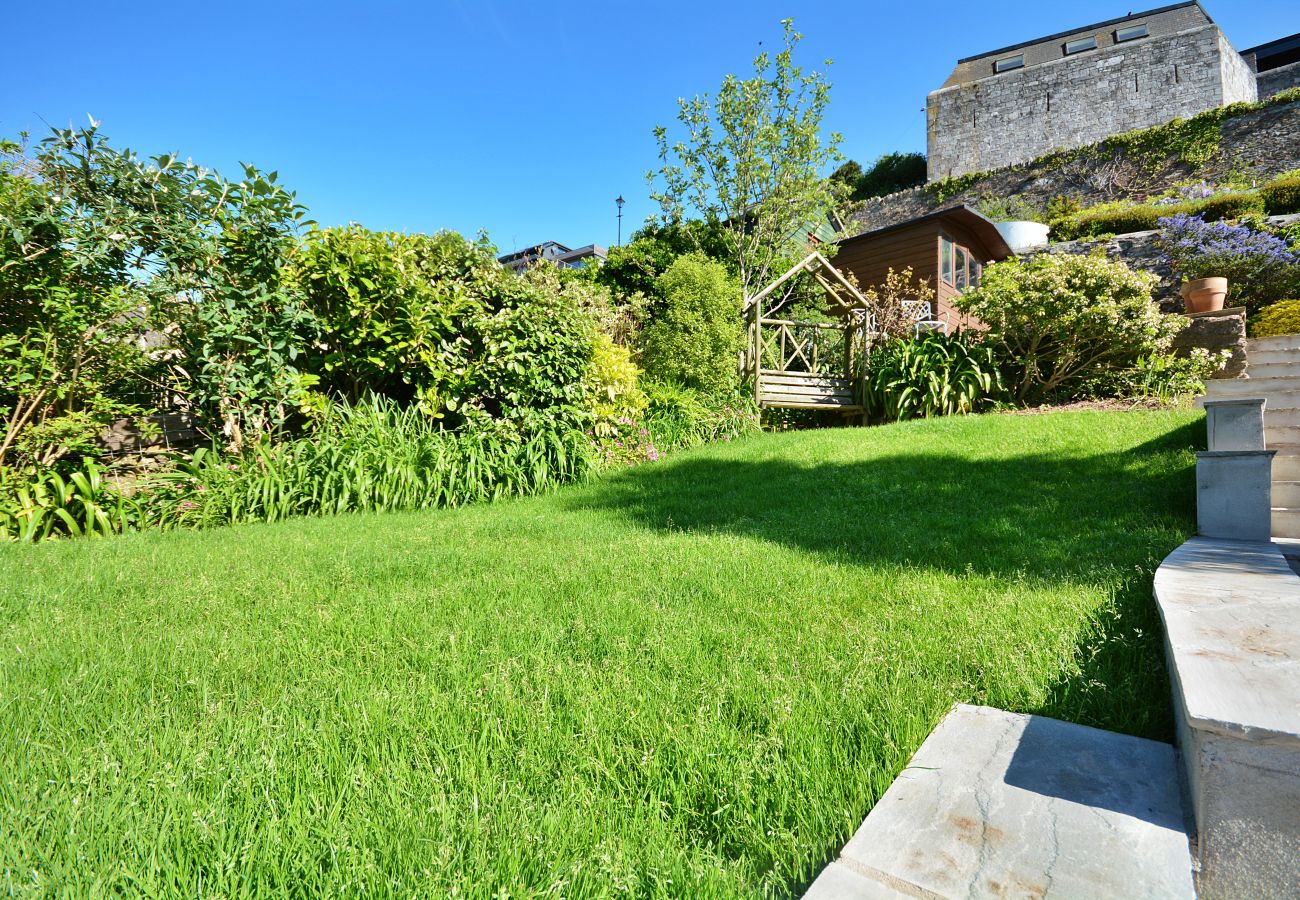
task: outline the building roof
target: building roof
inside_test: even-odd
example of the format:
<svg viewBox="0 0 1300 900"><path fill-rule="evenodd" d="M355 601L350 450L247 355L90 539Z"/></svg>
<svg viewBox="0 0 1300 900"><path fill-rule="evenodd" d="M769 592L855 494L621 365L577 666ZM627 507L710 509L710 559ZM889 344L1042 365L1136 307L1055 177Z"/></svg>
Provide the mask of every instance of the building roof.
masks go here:
<svg viewBox="0 0 1300 900"><path fill-rule="evenodd" d="M1096 23L1076 27L1049 35L1042 36L997 49L984 52L957 60L959 65L990 56L999 55L1041 43L1059 40L1079 32L1092 31L1159 14L1187 7L1197 7L1209 22L1214 22L1197 0L1189 0L1189 2L1181 2Z"/></svg>
<svg viewBox="0 0 1300 900"><path fill-rule="evenodd" d="M1254 55L1258 67L1261 71L1275 68L1293 61L1293 57L1300 55L1300 32L1286 37L1281 38L1241 51L1242 56Z"/></svg>
<svg viewBox="0 0 1300 900"><path fill-rule="evenodd" d="M943 222L948 221L966 228L982 239L990 253L997 259L1006 259L1015 255L993 221L967 205L961 204L935 211L909 220L842 239L838 243L842 246L849 243L873 239L890 233L933 221Z"/></svg>

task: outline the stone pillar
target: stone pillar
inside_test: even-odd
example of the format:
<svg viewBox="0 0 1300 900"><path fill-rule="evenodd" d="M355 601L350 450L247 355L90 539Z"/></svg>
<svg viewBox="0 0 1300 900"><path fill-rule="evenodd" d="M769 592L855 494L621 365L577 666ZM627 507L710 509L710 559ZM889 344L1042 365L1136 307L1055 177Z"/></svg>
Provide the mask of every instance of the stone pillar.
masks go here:
<svg viewBox="0 0 1300 900"><path fill-rule="evenodd" d="M1196 471L1198 532L1201 536L1230 540L1268 542L1271 537L1271 472L1274 450L1212 450L1197 453Z"/></svg>
<svg viewBox="0 0 1300 900"><path fill-rule="evenodd" d="M1261 398L1208 400L1203 403L1206 412L1208 451L1257 451L1265 449L1264 428L1264 414L1265 400Z"/></svg>

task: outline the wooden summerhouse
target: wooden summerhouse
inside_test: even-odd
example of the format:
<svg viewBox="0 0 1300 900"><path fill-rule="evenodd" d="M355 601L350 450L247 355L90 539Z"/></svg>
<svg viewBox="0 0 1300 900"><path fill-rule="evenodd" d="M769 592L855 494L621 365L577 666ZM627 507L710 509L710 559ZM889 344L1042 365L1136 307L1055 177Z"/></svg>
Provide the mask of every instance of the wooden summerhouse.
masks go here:
<svg viewBox="0 0 1300 900"><path fill-rule="evenodd" d="M1013 252L992 221L968 206L958 205L900 223L841 240L834 262L841 271L851 272L861 287L883 284L890 269L898 272L910 266L916 278L927 282L936 294L931 318L951 331L961 327L979 327L978 323L962 315L954 306L954 301L963 291L978 284L986 264L1012 257Z"/></svg>

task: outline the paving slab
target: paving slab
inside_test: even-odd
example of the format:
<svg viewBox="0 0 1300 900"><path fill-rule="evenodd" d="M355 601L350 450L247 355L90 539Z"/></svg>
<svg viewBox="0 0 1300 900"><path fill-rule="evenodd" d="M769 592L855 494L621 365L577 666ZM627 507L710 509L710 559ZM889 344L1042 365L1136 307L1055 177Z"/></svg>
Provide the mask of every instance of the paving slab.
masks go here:
<svg viewBox="0 0 1300 900"><path fill-rule="evenodd" d="M1300 897L1300 576L1286 557L1287 543L1249 543L1196 538L1182 545L1164 561L1155 574L1155 595L1164 622L1177 728L1197 832L1198 889L1203 900L1249 897Z"/></svg>
<svg viewBox="0 0 1300 900"><path fill-rule="evenodd" d="M977 898L990 897L1083 898L1194 898L1192 869L1174 751L1170 745L1036 716L1019 715L986 707L959 705L937 727L871 812L835 862L826 868L804 897L810 900L874 900L878 898Z"/></svg>

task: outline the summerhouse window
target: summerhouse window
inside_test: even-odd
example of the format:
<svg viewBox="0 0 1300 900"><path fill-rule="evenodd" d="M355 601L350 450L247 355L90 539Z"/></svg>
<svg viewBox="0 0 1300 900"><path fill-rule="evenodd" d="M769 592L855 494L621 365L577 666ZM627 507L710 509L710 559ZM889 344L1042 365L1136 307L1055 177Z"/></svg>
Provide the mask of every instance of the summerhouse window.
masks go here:
<svg viewBox="0 0 1300 900"><path fill-rule="evenodd" d="M1024 57L1022 53L1017 55L1003 58L995 61L994 65L995 73L1000 73L1024 67Z"/></svg>
<svg viewBox="0 0 1300 900"><path fill-rule="evenodd" d="M1148 29L1146 25L1134 25L1115 30L1115 39L1116 43L1120 43L1141 38L1148 36Z"/></svg>
<svg viewBox="0 0 1300 900"><path fill-rule="evenodd" d="M1064 45L1064 52L1067 56L1094 49L1097 47L1097 42L1095 37L1089 37L1066 41Z"/></svg>
<svg viewBox="0 0 1300 900"><path fill-rule="evenodd" d="M978 285L982 274L981 265L970 251L945 237L941 237L940 256L941 279L944 283L961 291Z"/></svg>

